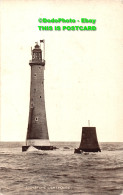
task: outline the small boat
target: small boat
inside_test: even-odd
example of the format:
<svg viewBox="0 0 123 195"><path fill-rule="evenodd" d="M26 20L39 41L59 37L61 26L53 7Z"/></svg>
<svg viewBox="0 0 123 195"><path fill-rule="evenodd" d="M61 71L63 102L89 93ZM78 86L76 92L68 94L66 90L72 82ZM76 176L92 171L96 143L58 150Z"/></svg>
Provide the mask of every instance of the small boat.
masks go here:
<svg viewBox="0 0 123 195"><path fill-rule="evenodd" d="M74 150L74 154L75 153L81 154L83 151L78 148L75 148Z"/></svg>
<svg viewBox="0 0 123 195"><path fill-rule="evenodd" d="M77 149L74 149L74 153L82 154L87 155L89 154L89 152L85 152L79 148L75 148Z"/></svg>

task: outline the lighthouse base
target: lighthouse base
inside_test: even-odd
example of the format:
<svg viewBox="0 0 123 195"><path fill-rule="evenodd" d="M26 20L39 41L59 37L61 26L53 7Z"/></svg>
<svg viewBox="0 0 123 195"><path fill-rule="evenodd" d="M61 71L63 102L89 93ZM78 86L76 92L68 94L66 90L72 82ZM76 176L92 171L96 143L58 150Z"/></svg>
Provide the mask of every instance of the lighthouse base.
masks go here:
<svg viewBox="0 0 123 195"><path fill-rule="evenodd" d="M39 150L53 150L55 148L52 146L32 146L35 148ZM27 151L30 146L22 146L22 152L23 152Z"/></svg>

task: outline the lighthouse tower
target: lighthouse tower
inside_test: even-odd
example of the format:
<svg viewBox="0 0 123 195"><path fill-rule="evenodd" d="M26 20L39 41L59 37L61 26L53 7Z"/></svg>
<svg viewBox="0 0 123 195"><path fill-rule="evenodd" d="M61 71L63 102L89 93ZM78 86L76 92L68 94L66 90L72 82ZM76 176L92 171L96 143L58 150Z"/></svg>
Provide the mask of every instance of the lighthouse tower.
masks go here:
<svg viewBox="0 0 123 195"><path fill-rule="evenodd" d="M37 42L33 50L32 51L32 60L30 60L29 64L31 68L31 75L30 94L30 99L29 114L28 125L26 141L26 146L22 146L22 151L26 151L30 146L32 146L40 150L52 150L54 146L50 146L47 124L46 115L45 105L44 88L44 74L45 64L45 60L42 59L42 51ZM44 40L39 41L44 43Z"/></svg>

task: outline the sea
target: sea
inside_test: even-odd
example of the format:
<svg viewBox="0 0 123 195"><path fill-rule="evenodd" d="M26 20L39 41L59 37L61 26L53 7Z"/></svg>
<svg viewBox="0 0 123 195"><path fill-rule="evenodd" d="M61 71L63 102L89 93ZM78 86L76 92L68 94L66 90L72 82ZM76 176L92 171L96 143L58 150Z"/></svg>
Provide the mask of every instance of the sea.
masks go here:
<svg viewBox="0 0 123 195"><path fill-rule="evenodd" d="M61 195L73 194L82 195L123 195L123 143L99 143L102 152L94 153L74 154L74 148L79 147L79 142L51 142L51 146L52 145L58 148L58 149L51 151L45 151L29 149L27 152L22 152L22 145L25 145L25 143L17 142L0 142L0 195L38 195L42 194Z"/></svg>

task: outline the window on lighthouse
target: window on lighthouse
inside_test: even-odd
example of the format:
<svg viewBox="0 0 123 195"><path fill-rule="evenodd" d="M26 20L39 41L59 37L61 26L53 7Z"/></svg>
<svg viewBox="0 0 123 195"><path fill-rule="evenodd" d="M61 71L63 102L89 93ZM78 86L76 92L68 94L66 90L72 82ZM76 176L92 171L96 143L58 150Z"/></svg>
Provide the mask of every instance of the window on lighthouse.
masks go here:
<svg viewBox="0 0 123 195"><path fill-rule="evenodd" d="M35 59L37 59L37 53L35 53Z"/></svg>
<svg viewBox="0 0 123 195"><path fill-rule="evenodd" d="M38 117L35 117L35 121L38 121Z"/></svg>

